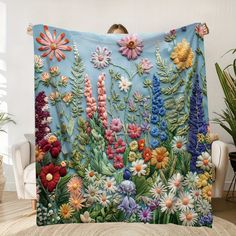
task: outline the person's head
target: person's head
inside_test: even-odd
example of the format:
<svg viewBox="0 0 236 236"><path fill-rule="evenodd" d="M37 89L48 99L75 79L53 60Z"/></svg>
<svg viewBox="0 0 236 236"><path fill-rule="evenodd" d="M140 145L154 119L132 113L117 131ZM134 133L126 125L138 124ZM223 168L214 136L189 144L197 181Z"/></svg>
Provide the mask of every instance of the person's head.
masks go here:
<svg viewBox="0 0 236 236"><path fill-rule="evenodd" d="M121 24L113 24L109 29L107 33L110 34L108 33L113 34L128 34L128 30Z"/></svg>

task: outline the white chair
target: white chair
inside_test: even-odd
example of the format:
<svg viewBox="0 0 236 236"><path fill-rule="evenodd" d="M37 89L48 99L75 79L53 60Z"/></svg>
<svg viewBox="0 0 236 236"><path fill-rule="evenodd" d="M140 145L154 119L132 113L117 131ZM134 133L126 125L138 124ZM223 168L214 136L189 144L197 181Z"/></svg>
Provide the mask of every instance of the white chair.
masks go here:
<svg viewBox="0 0 236 236"><path fill-rule="evenodd" d="M36 173L34 151L34 145L32 145L29 141L25 141L17 144L12 147L12 151L13 167L15 179L17 193L18 199L31 199L32 201L32 207L35 211L36 205Z"/></svg>
<svg viewBox="0 0 236 236"><path fill-rule="evenodd" d="M212 162L215 168L215 180L213 184L213 188L212 197L216 198L220 198L223 197L224 188L225 180L226 175L228 166L229 159L228 158L228 148L227 144L226 144L221 141L217 140L212 143Z"/></svg>

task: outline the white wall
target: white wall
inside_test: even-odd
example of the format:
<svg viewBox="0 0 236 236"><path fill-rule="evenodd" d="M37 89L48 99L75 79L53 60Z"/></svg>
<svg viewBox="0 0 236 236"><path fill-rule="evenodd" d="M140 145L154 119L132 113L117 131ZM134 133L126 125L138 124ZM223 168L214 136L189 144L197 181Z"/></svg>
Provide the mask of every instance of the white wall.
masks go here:
<svg viewBox="0 0 236 236"><path fill-rule="evenodd" d="M195 22L207 22L211 33L205 37L206 61L208 85L209 108L210 118L214 118L213 111L220 112L224 106L223 95L215 72L214 63L219 62L223 65L230 63L232 58L229 56L221 60L221 55L229 49L236 47L235 41L236 37L236 29L235 25L236 19L235 11L236 7L236 1L232 0L191 0L147 0L143 1L133 0L66 0L0 0L0 2L5 3L7 8L7 41L6 56L7 70L6 74L8 87L7 91L8 105L9 112L14 114L18 125L9 127L9 147L16 142L24 139L23 134L33 132L34 124L34 109L33 90L34 86L33 75L33 48L32 37L26 34L26 27L30 22L34 24L40 23L82 31L91 31L101 33L106 32L110 25L114 23L121 23L125 25L130 32L166 32L173 28L183 26ZM212 130L220 134L221 138L226 142L232 142L231 138L221 129L217 125L212 125ZM7 189L12 189L14 180L10 166L7 170L8 181ZM228 173L227 177L229 182L232 173ZM5 54L0 56L5 57Z"/></svg>

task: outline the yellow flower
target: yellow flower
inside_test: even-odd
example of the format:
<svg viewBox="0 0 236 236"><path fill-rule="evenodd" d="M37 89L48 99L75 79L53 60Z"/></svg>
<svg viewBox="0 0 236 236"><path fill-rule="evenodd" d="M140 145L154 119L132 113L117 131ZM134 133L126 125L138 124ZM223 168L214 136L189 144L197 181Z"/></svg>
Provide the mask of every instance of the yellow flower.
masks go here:
<svg viewBox="0 0 236 236"><path fill-rule="evenodd" d="M178 43L171 54L170 58L171 58L178 69L183 70L188 68L192 66L194 54L190 45L186 40L187 39L183 39L182 42Z"/></svg>
<svg viewBox="0 0 236 236"><path fill-rule="evenodd" d="M54 101L58 99L59 97L59 93L57 92L53 92L51 93L50 93L49 97L51 101Z"/></svg>
<svg viewBox="0 0 236 236"><path fill-rule="evenodd" d="M83 204L86 200L81 196L83 195L77 194L72 194L70 197L69 201L71 206L77 210L77 211L83 208L84 206Z"/></svg>
<svg viewBox="0 0 236 236"><path fill-rule="evenodd" d="M133 140L135 141L133 141L129 144L131 152L132 151L136 151L138 149L138 145L137 141Z"/></svg>
<svg viewBox="0 0 236 236"><path fill-rule="evenodd" d="M211 201L212 191L212 185L208 185L206 186L202 189L202 193L203 197L204 198L210 202Z"/></svg>
<svg viewBox="0 0 236 236"><path fill-rule="evenodd" d="M69 92L67 93L62 97L64 98L62 98L65 103L70 103L72 99L72 93Z"/></svg>
<svg viewBox="0 0 236 236"><path fill-rule="evenodd" d="M54 143L53 142L57 141L57 137L55 135L51 135L48 139L49 144L50 143Z"/></svg>
<svg viewBox="0 0 236 236"><path fill-rule="evenodd" d="M63 204L60 206L59 213L60 214L62 218L67 219L71 218L73 213L74 213L74 211L72 207L68 204Z"/></svg>
<svg viewBox="0 0 236 236"><path fill-rule="evenodd" d="M155 165L156 167L156 169L161 169L165 168L168 162L169 156L168 158L169 154L169 153L165 147L159 147L152 151L152 157L150 161L151 166L152 165Z"/></svg>
<svg viewBox="0 0 236 236"><path fill-rule="evenodd" d="M198 133L197 136L198 142L203 143L205 141L205 137L203 133Z"/></svg>
<svg viewBox="0 0 236 236"><path fill-rule="evenodd" d="M204 187L208 185L208 181L211 177L211 176L208 172L204 172L204 173L199 175L199 178L197 183L197 187L199 188Z"/></svg>
<svg viewBox="0 0 236 236"><path fill-rule="evenodd" d="M137 154L135 152L131 151L130 151L128 156L128 160L131 162L135 161L137 157Z"/></svg>

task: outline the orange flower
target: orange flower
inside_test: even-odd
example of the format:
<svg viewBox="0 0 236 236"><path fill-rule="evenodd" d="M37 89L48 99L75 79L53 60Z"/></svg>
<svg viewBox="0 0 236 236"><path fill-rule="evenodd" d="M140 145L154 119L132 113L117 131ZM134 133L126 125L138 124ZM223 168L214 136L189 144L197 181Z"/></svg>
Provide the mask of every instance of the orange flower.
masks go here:
<svg viewBox="0 0 236 236"><path fill-rule="evenodd" d="M144 149L145 145L145 140L144 139L140 139L139 141L138 139L138 150L141 151Z"/></svg>
<svg viewBox="0 0 236 236"><path fill-rule="evenodd" d="M146 162L150 160L152 156L152 152L150 148L145 148L144 153L143 151L143 156L144 162Z"/></svg>
<svg viewBox="0 0 236 236"><path fill-rule="evenodd" d="M152 151L151 165L155 165L156 167L156 169L160 169L165 168L168 162L169 156L168 158L169 154L169 153L165 147L159 147Z"/></svg>
<svg viewBox="0 0 236 236"><path fill-rule="evenodd" d="M44 153L40 147L36 146L35 151L35 155L37 163L38 162L42 161L45 153Z"/></svg>
<svg viewBox="0 0 236 236"><path fill-rule="evenodd" d="M66 93L63 97L63 101L66 103L70 103L72 99L72 94L73 93L70 92Z"/></svg>

